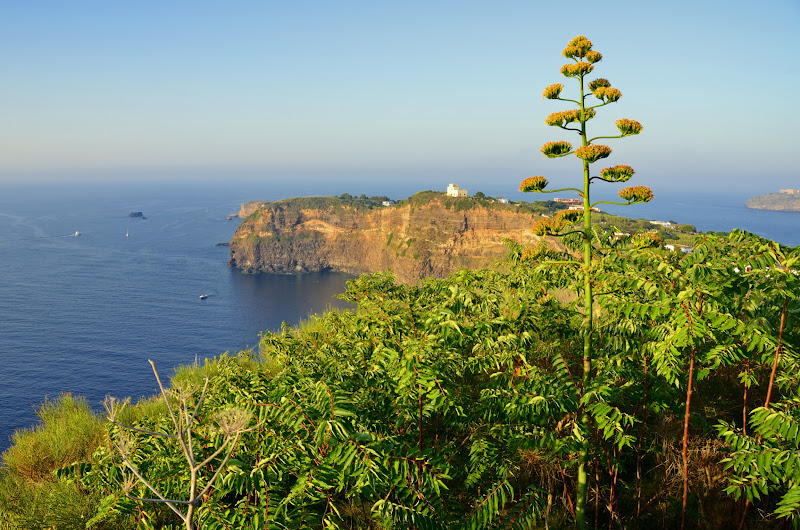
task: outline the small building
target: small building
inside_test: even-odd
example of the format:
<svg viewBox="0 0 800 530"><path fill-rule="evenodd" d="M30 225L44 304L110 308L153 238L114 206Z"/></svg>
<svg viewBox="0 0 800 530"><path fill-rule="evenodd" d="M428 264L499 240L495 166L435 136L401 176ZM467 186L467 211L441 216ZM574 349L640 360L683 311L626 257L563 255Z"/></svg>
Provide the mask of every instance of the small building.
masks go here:
<svg viewBox="0 0 800 530"><path fill-rule="evenodd" d="M454 197L464 197L468 196L468 191L464 189L460 189L457 184L450 183L447 188L446 195Z"/></svg>
<svg viewBox="0 0 800 530"><path fill-rule="evenodd" d="M582 199L572 198L567 199L563 198L554 198L553 201L556 202L562 203L568 205L580 205L584 204Z"/></svg>
<svg viewBox="0 0 800 530"><path fill-rule="evenodd" d="M497 201L502 204L510 204L510 200L502 197L497 197Z"/></svg>
<svg viewBox="0 0 800 530"><path fill-rule="evenodd" d="M675 244L665 244L664 248L673 252L680 251L684 252L685 253L689 253L692 249L692 247L683 245Z"/></svg>
<svg viewBox="0 0 800 530"><path fill-rule="evenodd" d="M396 203L394 200L388 200L386 201L382 201L382 205L386 207L393 205Z"/></svg>
<svg viewBox="0 0 800 530"><path fill-rule="evenodd" d="M665 228L675 228L675 226L672 222L668 221L651 220L650 223L656 225L661 226Z"/></svg>
<svg viewBox="0 0 800 530"><path fill-rule="evenodd" d="M784 190L780 190L780 193L791 194L800 194L800 190L792 189L782 189Z"/></svg>

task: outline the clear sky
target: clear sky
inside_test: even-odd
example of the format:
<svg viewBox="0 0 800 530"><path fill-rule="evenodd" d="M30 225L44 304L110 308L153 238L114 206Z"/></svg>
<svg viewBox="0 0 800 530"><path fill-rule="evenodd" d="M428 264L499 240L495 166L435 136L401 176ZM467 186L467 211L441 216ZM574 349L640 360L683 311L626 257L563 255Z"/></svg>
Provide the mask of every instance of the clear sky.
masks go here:
<svg viewBox="0 0 800 530"><path fill-rule="evenodd" d="M706 189L718 186L755 191L800 186L797 94L800 84L797 36L800 31L800 0L726 1L707 0L574 2L512 1L306 1L139 0L135 1L3 1L0 10L0 182L53 178L65 180L84 174L113 180L135 172L221 173L352 172L353 176L379 170L415 176L441 174L505 179L513 183L536 173L555 179L576 173L576 159L546 160L538 151L543 142L571 137L542 123L548 113L567 108L565 103L542 100L543 87L563 81L567 96L576 83L560 76L561 51L575 35L586 35L604 56L592 76L608 78L624 95L618 103L604 107L590 124L592 135L614 132L613 121L624 116L644 123L641 136L612 141L612 164L629 163L637 170L636 183L673 189L692 186Z"/></svg>

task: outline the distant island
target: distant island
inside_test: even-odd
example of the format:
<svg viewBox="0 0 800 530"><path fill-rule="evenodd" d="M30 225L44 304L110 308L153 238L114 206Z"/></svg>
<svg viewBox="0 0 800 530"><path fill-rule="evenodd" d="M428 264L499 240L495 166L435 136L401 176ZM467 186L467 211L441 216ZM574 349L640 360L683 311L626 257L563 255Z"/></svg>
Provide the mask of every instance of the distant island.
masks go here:
<svg viewBox="0 0 800 530"><path fill-rule="evenodd" d="M800 212L800 190L792 189L785 189L775 193L766 194L753 197L746 201L745 206L751 209L771 210L780 211L796 211Z"/></svg>

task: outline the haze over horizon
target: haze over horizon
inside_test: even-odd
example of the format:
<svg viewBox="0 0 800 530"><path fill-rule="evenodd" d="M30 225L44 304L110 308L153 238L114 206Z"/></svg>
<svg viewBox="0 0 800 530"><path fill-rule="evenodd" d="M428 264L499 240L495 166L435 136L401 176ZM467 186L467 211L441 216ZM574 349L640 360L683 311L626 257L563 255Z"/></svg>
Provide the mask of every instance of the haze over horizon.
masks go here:
<svg viewBox="0 0 800 530"><path fill-rule="evenodd" d="M5 5L0 23L0 112L5 126L0 130L0 183L147 178L259 178L286 175L324 179L328 175L351 175L354 180L437 177L437 181L461 176L466 186L488 176L513 190L524 177L540 173L555 183L575 175L575 159L547 160L538 152L542 144L553 139L575 139L543 123L546 114L566 108L566 103L542 100L543 87L562 81L565 98L576 92L575 82L560 75L561 52L572 37L584 34L604 56L591 76L608 78L624 95L618 103L600 109L590 125L592 134L614 133L613 121L624 116L645 124L642 136L610 141L613 164L630 164L637 170L636 183L662 189L733 189L763 193L800 185L790 132L800 113L789 98L800 82L800 70L793 58L795 34L800 22L798 1L742 2L604 3L602 11L589 2L572 3L573 10L530 2L279 3L275 2L140 2L128 4L81 1L66 3L47 1Z"/></svg>

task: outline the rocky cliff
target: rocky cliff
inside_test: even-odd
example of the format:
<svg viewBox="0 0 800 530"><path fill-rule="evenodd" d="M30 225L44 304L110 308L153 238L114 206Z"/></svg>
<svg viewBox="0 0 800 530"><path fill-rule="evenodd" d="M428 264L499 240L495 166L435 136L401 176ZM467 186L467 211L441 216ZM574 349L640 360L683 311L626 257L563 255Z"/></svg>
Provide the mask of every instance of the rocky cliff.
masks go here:
<svg viewBox="0 0 800 530"><path fill-rule="evenodd" d="M399 281L413 283L425 276L443 277L461 268L489 267L508 253L502 239L508 238L524 245L532 245L540 240L530 229L539 217L528 208L471 198L453 198L432 192L422 192L389 207L364 207L355 202L332 197L318 197L283 200L265 204L241 223L230 243L230 265L247 272L299 273L313 271L332 270L355 274L391 269Z"/></svg>
<svg viewBox="0 0 800 530"><path fill-rule="evenodd" d="M268 203L265 201L256 201L251 201L241 204L240 210L237 214L239 218L244 219L254 213L259 209L263 207Z"/></svg>

